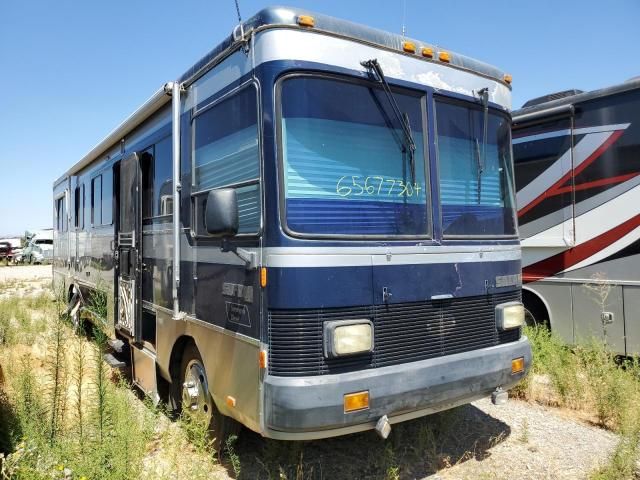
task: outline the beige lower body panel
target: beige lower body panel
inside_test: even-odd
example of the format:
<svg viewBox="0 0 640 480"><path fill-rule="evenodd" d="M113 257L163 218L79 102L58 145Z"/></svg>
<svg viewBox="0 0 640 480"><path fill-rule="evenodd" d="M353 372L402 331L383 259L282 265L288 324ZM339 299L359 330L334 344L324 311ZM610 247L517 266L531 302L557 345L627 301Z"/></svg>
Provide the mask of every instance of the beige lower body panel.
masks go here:
<svg viewBox="0 0 640 480"><path fill-rule="evenodd" d="M248 338L195 319L173 320L171 311L164 309L156 309L157 325L157 363L162 376L170 381L169 367L172 351L178 340L184 336L191 337L199 350L207 375L212 396L220 412L237 420L256 432L261 432L260 409L260 381L259 354L260 346L258 340ZM227 406L226 397L233 397L236 403L235 407Z"/></svg>

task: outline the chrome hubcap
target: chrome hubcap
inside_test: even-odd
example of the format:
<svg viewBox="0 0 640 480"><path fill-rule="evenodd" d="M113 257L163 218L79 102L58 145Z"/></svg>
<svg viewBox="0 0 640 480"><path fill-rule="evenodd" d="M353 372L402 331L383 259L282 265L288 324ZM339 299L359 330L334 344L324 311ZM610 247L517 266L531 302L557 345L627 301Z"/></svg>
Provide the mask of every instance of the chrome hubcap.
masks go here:
<svg viewBox="0 0 640 480"><path fill-rule="evenodd" d="M199 361L194 359L187 366L184 378L185 380L182 387L182 398L183 410L196 413L200 413L209 416L211 415L211 405L208 392L209 392L208 385L203 365Z"/></svg>

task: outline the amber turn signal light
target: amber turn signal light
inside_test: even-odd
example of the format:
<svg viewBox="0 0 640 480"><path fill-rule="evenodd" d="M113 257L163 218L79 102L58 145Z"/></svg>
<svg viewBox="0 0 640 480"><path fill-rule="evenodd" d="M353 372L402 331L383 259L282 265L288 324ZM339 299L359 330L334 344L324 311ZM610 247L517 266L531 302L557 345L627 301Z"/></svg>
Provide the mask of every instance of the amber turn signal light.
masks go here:
<svg viewBox="0 0 640 480"><path fill-rule="evenodd" d="M512 374L515 374L523 372L525 367L524 357L520 357L512 360L511 370Z"/></svg>
<svg viewBox="0 0 640 480"><path fill-rule="evenodd" d="M369 391L363 391L361 392L357 392L344 395L344 411L345 413L357 411L362 410L369 408Z"/></svg>
<svg viewBox="0 0 640 480"><path fill-rule="evenodd" d="M267 354L266 350L261 350L259 353L259 367L262 369L266 369L267 367Z"/></svg>

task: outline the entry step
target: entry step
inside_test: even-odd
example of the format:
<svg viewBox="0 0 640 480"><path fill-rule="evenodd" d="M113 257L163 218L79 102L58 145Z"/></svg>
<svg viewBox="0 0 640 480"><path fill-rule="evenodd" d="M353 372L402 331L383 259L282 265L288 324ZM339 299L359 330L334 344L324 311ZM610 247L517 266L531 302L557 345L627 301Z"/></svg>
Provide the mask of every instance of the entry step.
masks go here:
<svg viewBox="0 0 640 480"><path fill-rule="evenodd" d="M114 351L118 353L122 353L124 349L126 343L119 339L109 339L107 342L110 348Z"/></svg>
<svg viewBox="0 0 640 480"><path fill-rule="evenodd" d="M103 356L104 361L110 366L113 368L117 369L121 369L125 367L126 367L126 363L123 361L116 358L113 354L109 353L108 353Z"/></svg>

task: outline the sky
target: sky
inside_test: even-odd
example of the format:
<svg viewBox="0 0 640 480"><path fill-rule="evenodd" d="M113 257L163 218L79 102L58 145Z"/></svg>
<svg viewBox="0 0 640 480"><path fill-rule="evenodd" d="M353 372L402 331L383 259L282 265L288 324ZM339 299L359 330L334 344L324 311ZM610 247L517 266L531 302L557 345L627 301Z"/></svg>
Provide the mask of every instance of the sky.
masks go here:
<svg viewBox="0 0 640 480"><path fill-rule="evenodd" d="M52 224L52 183L167 81L175 79L231 32L237 21L234 1L167 0L7 0L0 2L0 77L2 85L0 96L0 236L48 227ZM640 74L640 0L441 0L437 2L424 0L291 0L286 3L400 34L404 20L407 35L495 65L513 75L513 104L515 109L531 98L571 88L591 90L617 84ZM242 17L247 18L271 3L254 0L239 0Z"/></svg>

